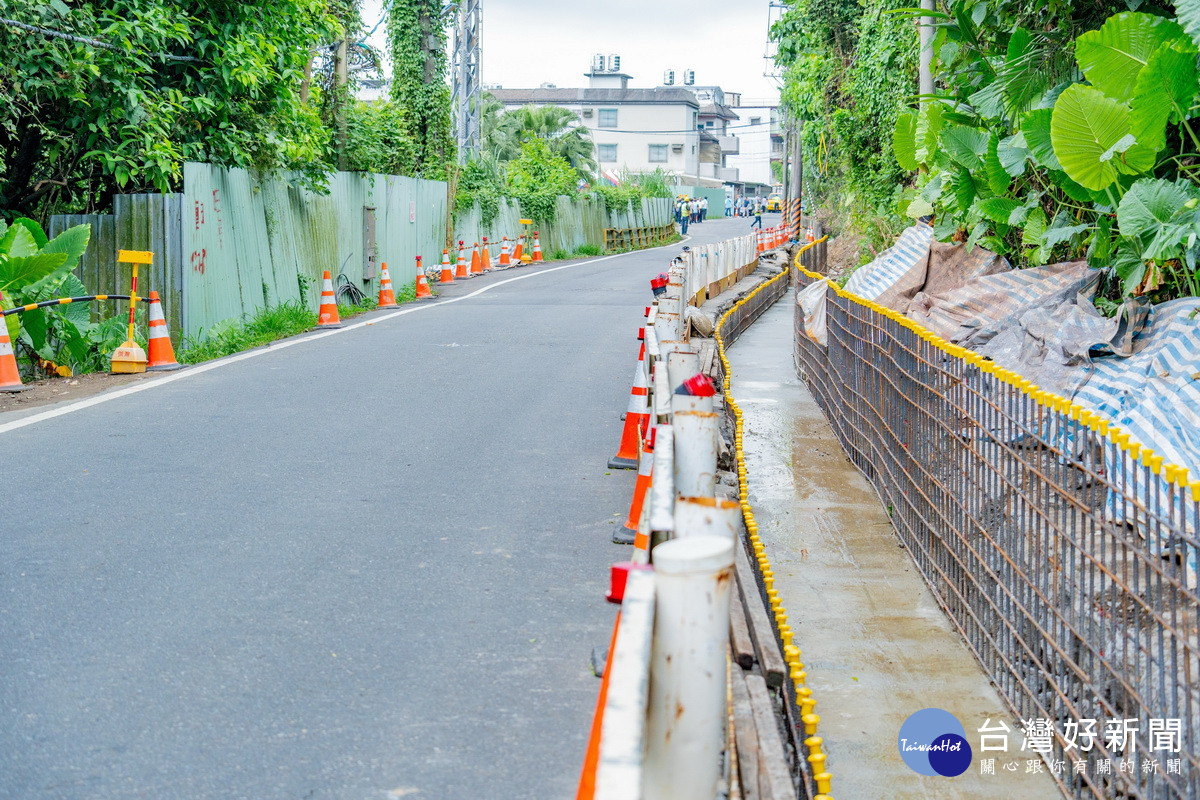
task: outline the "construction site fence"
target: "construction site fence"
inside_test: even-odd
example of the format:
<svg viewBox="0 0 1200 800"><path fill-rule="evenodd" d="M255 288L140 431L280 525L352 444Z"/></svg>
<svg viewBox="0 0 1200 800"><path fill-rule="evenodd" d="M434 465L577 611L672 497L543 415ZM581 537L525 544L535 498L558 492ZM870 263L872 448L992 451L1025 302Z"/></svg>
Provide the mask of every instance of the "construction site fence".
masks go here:
<svg viewBox="0 0 1200 800"><path fill-rule="evenodd" d="M848 293L824 277L823 252L798 260L793 276L798 290L825 280L827 347L808 335L800 307L796 308L795 355L798 374L806 381L852 461L873 484L896 529L937 600L1007 702L1018 730L997 719L980 736L1003 736L1017 758L1040 757L1016 747L1026 740L1045 743L1039 755L1064 794L1073 798L1200 798L1200 660L1197 656L1200 624L1196 569L1200 523L1200 482L1189 482L1185 469L1168 465L1094 413L1048 393L970 351L940 339L898 313Z"/></svg>
<svg viewBox="0 0 1200 800"><path fill-rule="evenodd" d="M672 200L649 198L609 211L599 196L557 197L553 222L536 226L522 225L523 213L517 200L501 199L499 214L488 226L481 223L478 207L459 215L457 225L447 207L447 183L398 176L351 172L330 173L323 188L311 187L303 174L271 173L186 162L179 193L116 195L112 214L52 215L49 226L51 236L77 224L90 224L92 235L76 273L91 293L130 294L130 272L115 262L118 249L152 251L156 257L141 278L159 293L170 332L175 336L199 337L219 322L249 316L264 308L291 301L316 306L322 272L328 270L372 297L377 293L384 261L395 286L414 282L418 255L427 269L437 266L448 240L513 239L535 227L546 255L576 252L582 245L604 248L608 229L661 228L673 222Z"/></svg>

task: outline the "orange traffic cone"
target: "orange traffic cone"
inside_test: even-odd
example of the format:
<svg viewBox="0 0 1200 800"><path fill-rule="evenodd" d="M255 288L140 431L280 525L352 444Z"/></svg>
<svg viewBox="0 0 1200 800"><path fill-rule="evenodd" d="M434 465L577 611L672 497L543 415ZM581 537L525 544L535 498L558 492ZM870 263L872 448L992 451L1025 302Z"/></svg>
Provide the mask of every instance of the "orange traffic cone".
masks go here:
<svg viewBox="0 0 1200 800"><path fill-rule="evenodd" d="M535 230L534 235L533 251L532 262L543 262L543 257L538 232Z"/></svg>
<svg viewBox="0 0 1200 800"><path fill-rule="evenodd" d="M416 272L415 295L415 299L431 299L434 297L428 284L427 279L422 266L422 256L418 255L416 258Z"/></svg>
<svg viewBox="0 0 1200 800"><path fill-rule="evenodd" d="M483 268L481 264L481 258L479 244L477 241L472 250L469 273L472 277L483 272Z"/></svg>
<svg viewBox="0 0 1200 800"><path fill-rule="evenodd" d="M166 371L178 369L182 367L176 360L159 296L156 291L151 291L149 297L148 326L148 360L147 371Z"/></svg>
<svg viewBox="0 0 1200 800"><path fill-rule="evenodd" d="M26 388L22 384L14 352L8 334L8 329L5 318L0 315L0 392L6 392L13 393L22 391Z"/></svg>
<svg viewBox="0 0 1200 800"><path fill-rule="evenodd" d="M763 231L759 228L757 236L757 252L761 254L761 253L765 252L765 247Z"/></svg>
<svg viewBox="0 0 1200 800"><path fill-rule="evenodd" d="M455 279L449 259L448 250L444 248L439 281L440 284L453 284Z"/></svg>
<svg viewBox="0 0 1200 800"><path fill-rule="evenodd" d="M386 262L382 262L381 267L381 279L377 307L382 309L399 307L396 300L388 268Z"/></svg>
<svg viewBox="0 0 1200 800"><path fill-rule="evenodd" d="M499 263L498 268L503 269L511 267L510 251L507 237L505 236L503 239Z"/></svg>
<svg viewBox="0 0 1200 800"><path fill-rule="evenodd" d="M485 235L482 240L482 243L479 274L490 272L492 267L488 244L488 239ZM472 267L474 273L475 264Z"/></svg>
<svg viewBox="0 0 1200 800"><path fill-rule="evenodd" d="M464 247L464 242L460 241L458 257L456 266L455 279L465 279L471 277L471 273L468 272Z"/></svg>
<svg viewBox="0 0 1200 800"><path fill-rule="evenodd" d="M317 328L340 328L341 324L332 283L330 271L326 269L323 273L323 283Z"/></svg>
<svg viewBox="0 0 1200 800"><path fill-rule="evenodd" d="M649 424L650 417L648 399L648 384L644 360L639 360L636 364L634 381L626 414L622 438L618 452L608 463L609 469L638 469L639 442L643 431Z"/></svg>
<svg viewBox="0 0 1200 800"><path fill-rule="evenodd" d="M523 247L525 237L523 233L518 239L513 251L512 258L515 267L524 264Z"/></svg>
<svg viewBox="0 0 1200 800"><path fill-rule="evenodd" d="M646 546L638 540L646 537L639 533L639 526L645 499L652 481L653 447L655 429L651 427L648 432L649 435L645 446L639 454L638 471L628 517L622 528L613 533L613 542L620 544L634 544L644 548Z"/></svg>
<svg viewBox="0 0 1200 800"><path fill-rule="evenodd" d="M806 228L806 242L810 243L815 241L815 237L811 228Z"/></svg>

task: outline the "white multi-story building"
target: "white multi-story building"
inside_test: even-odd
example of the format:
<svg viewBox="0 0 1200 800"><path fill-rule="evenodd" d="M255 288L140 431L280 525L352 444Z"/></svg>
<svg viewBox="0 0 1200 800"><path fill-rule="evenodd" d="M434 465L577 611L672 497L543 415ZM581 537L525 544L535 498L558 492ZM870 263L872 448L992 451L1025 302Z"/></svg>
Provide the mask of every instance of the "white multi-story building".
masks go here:
<svg viewBox="0 0 1200 800"><path fill-rule="evenodd" d="M558 105L574 111L590 131L596 147L596 158L601 170L645 172L663 168L676 174L685 182L694 182L701 177L701 132L699 128L701 104L693 92L681 87L629 88L630 76L620 71L619 57L596 57L588 74L589 86L585 88L490 89L491 94L509 110L528 105Z"/></svg>
<svg viewBox="0 0 1200 800"><path fill-rule="evenodd" d="M738 122L732 128L740 142L739 152L727 156L727 166L737 169L741 181L749 188L753 185L769 187L779 182L774 175L772 162L781 162L784 156L784 140L778 107L772 104L751 101L746 105L740 105L740 97L732 106L738 117Z"/></svg>

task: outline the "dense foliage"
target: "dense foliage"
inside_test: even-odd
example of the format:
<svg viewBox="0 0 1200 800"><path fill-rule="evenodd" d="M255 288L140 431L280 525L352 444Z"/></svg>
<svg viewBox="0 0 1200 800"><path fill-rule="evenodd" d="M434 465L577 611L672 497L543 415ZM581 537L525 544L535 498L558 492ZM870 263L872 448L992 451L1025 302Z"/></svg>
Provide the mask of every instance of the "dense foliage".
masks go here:
<svg viewBox="0 0 1200 800"><path fill-rule="evenodd" d="M520 157L523 144L533 138L545 139L551 152L567 160L582 180L590 181L596 171L595 150L589 129L584 126L576 113L559 106L527 106L507 112L489 95L485 103L482 124L484 146L487 153L502 164Z"/></svg>
<svg viewBox="0 0 1200 800"><path fill-rule="evenodd" d="M393 101L404 110L402 131L412 145L412 172L415 176L436 180L447 180L449 169L456 161L450 113L450 89L447 81L446 32L447 19L442 0L392 0L388 17L389 45L393 68L391 92Z"/></svg>
<svg viewBox="0 0 1200 800"><path fill-rule="evenodd" d="M827 202L836 202L859 217L874 216L880 207L891 208L895 188L905 175L890 156L890 135L900 102L912 94L916 83L916 37L912 20L889 12L913 4L908 0L792 0L771 34L778 44L777 60L786 73L781 102L793 117L804 122L803 141L806 158L805 188ZM872 218L864 227L876 226Z"/></svg>
<svg viewBox="0 0 1200 800"><path fill-rule="evenodd" d="M37 222L19 217L9 225L0 219L0 308L8 309L55 298L85 296L89 291L72 272L86 248L90 237L90 226L74 226L50 240ZM126 338L125 322L115 314L99 322L93 322L89 304L80 303L49 307L6 316L7 333L28 372L38 363L49 369L62 369L65 374L105 369L109 354Z"/></svg>
<svg viewBox="0 0 1200 800"><path fill-rule="evenodd" d="M1200 4L1178 3L1182 17L1123 10L1110 16L1094 6L1064 10L1051 30L1037 14L994 19L992 10L973 18L970 5L950 3L950 13L939 17L935 53L944 96L898 118L893 146L900 165L922 173L899 204L909 216L933 212L938 237L982 244L1027 266L1084 257L1095 267L1112 267L1110 297L1146 294L1157 300L1198 293L1197 262L1200 248L1200 144L1192 122L1200 92L1197 62L1200 57Z"/></svg>
<svg viewBox="0 0 1200 800"><path fill-rule="evenodd" d="M47 209L93 210L107 208L115 191L167 190L178 184L183 161L192 160L234 166L322 171L328 155L329 137L314 105L300 102L300 89L313 48L340 35L339 23L323 0L292 0L286 3L236 0L84 0L33 2L0 0L0 16L89 41L74 41L0 24L0 209L43 215Z"/></svg>
<svg viewBox="0 0 1200 800"><path fill-rule="evenodd" d="M545 139L535 137L524 143L519 157L508 163L506 170L506 193L520 202L523 213L537 221L554 222L556 201L559 195L574 195L577 190L577 173L566 159L554 153Z"/></svg>

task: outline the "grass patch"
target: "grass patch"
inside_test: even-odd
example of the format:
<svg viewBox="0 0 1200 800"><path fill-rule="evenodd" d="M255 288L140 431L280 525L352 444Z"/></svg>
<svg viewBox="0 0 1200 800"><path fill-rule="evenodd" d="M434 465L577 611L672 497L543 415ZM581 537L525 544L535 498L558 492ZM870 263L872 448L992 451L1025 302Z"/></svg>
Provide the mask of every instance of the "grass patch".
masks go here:
<svg viewBox="0 0 1200 800"><path fill-rule="evenodd" d="M298 302L294 301L261 310L249 318L242 320L230 320L213 326L196 338L185 337L176 358L180 363L193 364L226 356L304 332L312 328L317 323L317 314Z"/></svg>
<svg viewBox="0 0 1200 800"><path fill-rule="evenodd" d="M585 243L575 248L574 254L577 256L598 256L602 254L602 248L596 245L588 243Z"/></svg>
<svg viewBox="0 0 1200 800"><path fill-rule="evenodd" d="M338 309L339 318L344 320L376 309L378 304L377 300L368 296L360 302L356 304L350 304L338 303L337 307ZM405 302L403 301L398 298L398 302Z"/></svg>
<svg viewBox="0 0 1200 800"><path fill-rule="evenodd" d="M549 260L557 261L560 260L565 260L571 257L571 255L568 251L561 249L553 250L549 255Z"/></svg>

